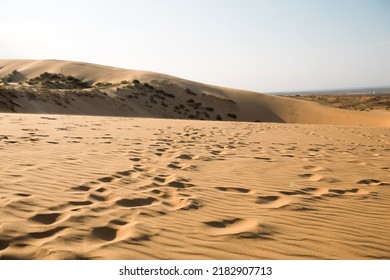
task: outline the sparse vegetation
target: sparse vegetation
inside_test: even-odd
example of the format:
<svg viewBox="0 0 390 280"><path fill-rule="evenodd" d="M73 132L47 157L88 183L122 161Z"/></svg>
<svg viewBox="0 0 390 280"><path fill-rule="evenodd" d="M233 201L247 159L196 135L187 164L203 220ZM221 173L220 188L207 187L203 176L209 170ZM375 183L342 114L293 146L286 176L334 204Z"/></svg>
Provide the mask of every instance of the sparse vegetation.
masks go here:
<svg viewBox="0 0 390 280"><path fill-rule="evenodd" d="M187 94L194 95L196 96L197 94L193 92L192 91L191 89L187 88L186 87L185 91Z"/></svg>
<svg viewBox="0 0 390 280"><path fill-rule="evenodd" d="M39 76L29 80L26 82L30 85L39 85L46 88L63 89L79 89L88 88L90 87L88 83L82 81L72 76L65 76L62 74L60 74L44 72Z"/></svg>
<svg viewBox="0 0 390 280"><path fill-rule="evenodd" d="M113 84L108 82L100 82L95 85L98 87L108 87L113 86Z"/></svg>
<svg viewBox="0 0 390 280"><path fill-rule="evenodd" d="M233 113L228 113L227 115L228 117L236 119L237 117L237 115Z"/></svg>
<svg viewBox="0 0 390 280"><path fill-rule="evenodd" d="M170 93L163 92L163 95L167 97L174 98L175 98L175 95Z"/></svg>
<svg viewBox="0 0 390 280"><path fill-rule="evenodd" d="M133 84L140 84L140 81L136 79L134 79L133 82Z"/></svg>
<svg viewBox="0 0 390 280"><path fill-rule="evenodd" d="M9 83L14 81L15 76L19 73L17 70L13 70L13 71L2 78L1 81L5 84Z"/></svg>
<svg viewBox="0 0 390 280"><path fill-rule="evenodd" d="M217 114L216 119L220 121L222 120L222 118L220 114Z"/></svg>
<svg viewBox="0 0 390 280"><path fill-rule="evenodd" d="M149 83L144 83L143 85L148 88L152 90L154 90L154 87L148 84Z"/></svg>

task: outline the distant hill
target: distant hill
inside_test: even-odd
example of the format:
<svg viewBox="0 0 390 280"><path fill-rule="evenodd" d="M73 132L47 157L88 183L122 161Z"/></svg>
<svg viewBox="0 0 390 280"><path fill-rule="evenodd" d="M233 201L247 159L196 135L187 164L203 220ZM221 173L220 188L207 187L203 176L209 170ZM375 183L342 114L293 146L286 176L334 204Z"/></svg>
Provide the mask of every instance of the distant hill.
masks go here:
<svg viewBox="0 0 390 280"><path fill-rule="evenodd" d="M390 126L390 113L377 111L367 112L344 110L321 105L313 102L241 90L219 87L195 82L157 73L123 69L86 63L54 60L0 60L0 112L43 113L143 117L187 119L234 121L248 121L317 124Z"/></svg>

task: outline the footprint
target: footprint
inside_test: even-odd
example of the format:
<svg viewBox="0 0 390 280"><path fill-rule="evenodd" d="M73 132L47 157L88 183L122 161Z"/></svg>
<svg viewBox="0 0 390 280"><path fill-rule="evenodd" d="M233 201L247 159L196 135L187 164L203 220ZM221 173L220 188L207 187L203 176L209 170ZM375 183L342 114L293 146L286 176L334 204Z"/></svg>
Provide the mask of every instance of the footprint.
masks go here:
<svg viewBox="0 0 390 280"><path fill-rule="evenodd" d="M4 240L0 239L0 251L4 250L5 249L9 246L9 241Z"/></svg>
<svg viewBox="0 0 390 280"><path fill-rule="evenodd" d="M169 167L173 169L181 169L181 167L178 162L173 162L167 165L167 167Z"/></svg>
<svg viewBox="0 0 390 280"><path fill-rule="evenodd" d="M215 188L221 191L227 192L240 193L247 193L254 192L250 190L245 188L233 187L217 187Z"/></svg>
<svg viewBox="0 0 390 280"><path fill-rule="evenodd" d="M118 225L122 226L128 224L126 223L128 222L124 221L118 219L116 219L109 222L116 225Z"/></svg>
<svg viewBox="0 0 390 280"><path fill-rule="evenodd" d="M101 177L103 178L99 178L98 181L106 183L112 182L114 179L113 177Z"/></svg>
<svg viewBox="0 0 390 280"><path fill-rule="evenodd" d="M36 239L40 239L47 238L54 235L59 232L65 229L67 227L58 227L47 231L41 232L37 232L29 233L28 235L33 238Z"/></svg>
<svg viewBox="0 0 390 280"><path fill-rule="evenodd" d="M263 206L263 208L270 208L275 209L283 207L290 204L292 200L291 199L287 197L273 196L259 196L257 199L256 203L257 203Z"/></svg>
<svg viewBox="0 0 390 280"><path fill-rule="evenodd" d="M281 194L289 196L303 195L306 194L304 191L298 190L296 191L280 191Z"/></svg>
<svg viewBox="0 0 390 280"><path fill-rule="evenodd" d="M268 157L254 157L254 159L256 159L268 161L272 161L272 159Z"/></svg>
<svg viewBox="0 0 390 280"><path fill-rule="evenodd" d="M169 183L168 182L168 186L176 188L180 188L181 189L193 187L194 185L190 183L185 183L178 181L173 181Z"/></svg>
<svg viewBox="0 0 390 280"><path fill-rule="evenodd" d="M48 214L38 214L30 218L31 220L44 224L49 225L54 223L58 220L56 219L62 215L58 213L50 213Z"/></svg>
<svg viewBox="0 0 390 280"><path fill-rule="evenodd" d="M375 179L364 179L359 181L358 180L357 184L363 184L371 186L386 186L390 185L388 183L384 183L379 180Z"/></svg>
<svg viewBox="0 0 390 280"><path fill-rule="evenodd" d="M203 222L204 226L202 228L202 232L206 234L214 236L225 235L237 235L247 233L257 234L259 224L256 219L247 219L235 218L233 219L228 219L217 221L213 221Z"/></svg>
<svg viewBox="0 0 390 280"><path fill-rule="evenodd" d="M345 190L333 189L330 189L329 192L331 193L335 193L341 195L345 194L345 193L349 191Z"/></svg>
<svg viewBox="0 0 390 280"><path fill-rule="evenodd" d="M168 199L162 203L169 211L184 210L196 210L202 207L203 205L201 202L195 199L191 198L185 198L175 195L169 195L161 197Z"/></svg>
<svg viewBox="0 0 390 280"><path fill-rule="evenodd" d="M307 180L307 181L316 182L321 180L324 178L321 175L317 174L312 174L308 173L306 174L301 174L298 176Z"/></svg>
<svg viewBox="0 0 390 280"><path fill-rule="evenodd" d="M370 193L368 190L361 189L355 188L348 190L330 189L329 192L331 193L335 193L341 195L366 195Z"/></svg>
<svg viewBox="0 0 390 280"><path fill-rule="evenodd" d="M86 206L91 205L94 203L88 200L85 201L70 201L69 204L76 206Z"/></svg>
<svg viewBox="0 0 390 280"><path fill-rule="evenodd" d="M324 168L320 166L316 166L306 165L308 166L304 166L304 170L305 169L312 172L323 170Z"/></svg>
<svg viewBox="0 0 390 280"><path fill-rule="evenodd" d="M115 239L117 234L117 230L107 226L103 227L99 227L93 228L92 233L95 236L102 240L107 241L111 241Z"/></svg>
<svg viewBox="0 0 390 280"><path fill-rule="evenodd" d="M309 194L315 197L319 197L321 196L329 193L329 189L325 188L314 188L308 187L310 188L304 188L300 190L306 193L310 193Z"/></svg>
<svg viewBox="0 0 390 280"><path fill-rule="evenodd" d="M188 199L188 201L187 205L184 206L179 209L181 210L197 210L204 206L203 205L200 201L193 199Z"/></svg>
<svg viewBox="0 0 390 280"><path fill-rule="evenodd" d="M110 200L110 199L115 196L111 195L97 194L93 194L93 193L89 195L90 198L97 201L102 202Z"/></svg>
<svg viewBox="0 0 390 280"><path fill-rule="evenodd" d="M177 158L188 160L190 160L194 157L188 154L183 154L176 157Z"/></svg>
<svg viewBox="0 0 390 280"><path fill-rule="evenodd" d="M32 194L18 193L14 195L16 195L22 197L30 197L31 195Z"/></svg>
<svg viewBox="0 0 390 280"><path fill-rule="evenodd" d="M127 176L131 175L131 171L129 170L125 171L116 172L118 173L116 174L123 176Z"/></svg>
<svg viewBox="0 0 390 280"><path fill-rule="evenodd" d="M156 200L156 199L152 197L147 197L149 198L145 198L127 199L123 199L116 201L116 204L125 207L129 207L129 208L146 206L149 205L153 204Z"/></svg>

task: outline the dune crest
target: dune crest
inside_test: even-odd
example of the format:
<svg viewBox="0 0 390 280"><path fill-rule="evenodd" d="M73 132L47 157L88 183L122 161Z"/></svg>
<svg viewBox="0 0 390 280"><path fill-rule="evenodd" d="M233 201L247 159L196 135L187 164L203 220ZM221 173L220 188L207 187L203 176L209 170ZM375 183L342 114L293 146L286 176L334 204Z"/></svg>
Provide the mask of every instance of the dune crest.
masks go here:
<svg viewBox="0 0 390 280"><path fill-rule="evenodd" d="M6 77L16 70L15 74L10 79L10 84L0 87L0 112L67 114L121 116L190 119L273 122L313 124L348 125L365 126L390 126L390 112L381 111L361 112L327 107L313 102L269 95L248 91L219 87L190 81L158 73L123 69L86 63L55 60L0 60L0 77ZM60 83L47 85L42 87L43 83L37 85L25 83L45 73L62 74L64 78L71 76L91 86L85 88L69 87L61 88ZM133 83L136 79L139 83Z"/></svg>

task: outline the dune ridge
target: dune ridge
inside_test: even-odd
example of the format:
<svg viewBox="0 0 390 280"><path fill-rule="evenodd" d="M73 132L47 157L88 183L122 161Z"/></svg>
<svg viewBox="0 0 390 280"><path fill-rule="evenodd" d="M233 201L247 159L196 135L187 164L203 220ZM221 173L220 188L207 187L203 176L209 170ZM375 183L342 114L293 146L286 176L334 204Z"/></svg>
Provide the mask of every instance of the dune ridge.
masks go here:
<svg viewBox="0 0 390 280"><path fill-rule="evenodd" d="M190 81L158 73L123 69L86 63L55 60L0 60L0 77L5 77L16 69L17 73L10 84L1 88L0 103L0 111L5 112L94 115L143 117L191 119L242 121L274 122L289 123L370 126L390 126L390 112L382 111L360 112L327 107L313 102L263 94L255 92L225 88ZM44 72L69 75L93 86L93 88L76 90L54 89L44 89L25 84L29 79L37 78ZM141 85L130 87L119 83L134 80L141 80ZM110 83L113 85L96 87L99 83L104 85ZM147 83L148 87L142 87L143 83Z"/></svg>

